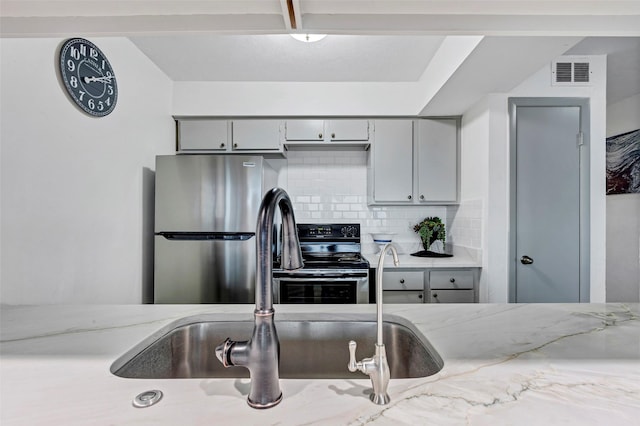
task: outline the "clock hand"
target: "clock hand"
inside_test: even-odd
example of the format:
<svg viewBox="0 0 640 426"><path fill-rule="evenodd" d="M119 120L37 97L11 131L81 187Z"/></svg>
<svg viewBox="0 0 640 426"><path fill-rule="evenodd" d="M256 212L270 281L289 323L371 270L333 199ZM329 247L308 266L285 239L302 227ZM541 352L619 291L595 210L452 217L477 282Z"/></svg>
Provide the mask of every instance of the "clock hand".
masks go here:
<svg viewBox="0 0 640 426"><path fill-rule="evenodd" d="M85 75L84 80L85 83L97 82L106 83L110 83L113 76L109 76L91 77L86 77Z"/></svg>

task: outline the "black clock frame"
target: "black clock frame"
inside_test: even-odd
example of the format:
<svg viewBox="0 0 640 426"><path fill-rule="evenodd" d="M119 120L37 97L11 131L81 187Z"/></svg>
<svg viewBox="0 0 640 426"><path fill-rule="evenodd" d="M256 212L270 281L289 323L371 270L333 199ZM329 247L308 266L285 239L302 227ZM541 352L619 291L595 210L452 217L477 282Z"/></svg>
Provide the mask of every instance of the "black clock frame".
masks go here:
<svg viewBox="0 0 640 426"><path fill-rule="evenodd" d="M118 87L114 71L105 55L94 43L82 38L73 38L65 41L60 50L59 59L60 75L69 96L81 110L92 116L101 117L108 115L113 111L116 105L118 96Z"/></svg>

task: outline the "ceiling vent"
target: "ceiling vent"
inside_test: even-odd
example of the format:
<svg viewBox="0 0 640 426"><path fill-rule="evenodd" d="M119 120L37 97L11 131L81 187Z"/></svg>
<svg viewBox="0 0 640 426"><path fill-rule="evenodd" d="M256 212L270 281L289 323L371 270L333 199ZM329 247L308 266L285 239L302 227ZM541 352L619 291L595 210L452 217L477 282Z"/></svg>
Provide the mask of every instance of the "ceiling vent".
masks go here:
<svg viewBox="0 0 640 426"><path fill-rule="evenodd" d="M576 58L565 57L553 62L551 71L552 77L552 85L561 86L587 86L591 85L591 81L592 73L589 60L585 58Z"/></svg>

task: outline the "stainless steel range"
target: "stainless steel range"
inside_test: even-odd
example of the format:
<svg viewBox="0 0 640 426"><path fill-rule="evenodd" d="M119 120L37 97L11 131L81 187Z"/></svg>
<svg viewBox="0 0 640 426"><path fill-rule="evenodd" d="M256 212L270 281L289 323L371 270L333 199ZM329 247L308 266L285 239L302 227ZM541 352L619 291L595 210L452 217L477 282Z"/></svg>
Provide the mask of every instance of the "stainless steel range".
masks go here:
<svg viewBox="0 0 640 426"><path fill-rule="evenodd" d="M273 268L274 299L276 303L291 304L332 304L369 303L369 263L361 254L360 224L297 224L298 235L305 264L304 268L292 271Z"/></svg>

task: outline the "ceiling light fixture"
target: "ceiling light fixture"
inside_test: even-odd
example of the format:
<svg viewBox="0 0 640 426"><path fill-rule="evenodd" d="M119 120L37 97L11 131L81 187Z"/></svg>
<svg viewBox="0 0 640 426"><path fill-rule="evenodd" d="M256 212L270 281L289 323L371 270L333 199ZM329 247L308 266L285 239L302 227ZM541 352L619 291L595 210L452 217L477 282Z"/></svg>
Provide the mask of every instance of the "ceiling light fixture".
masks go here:
<svg viewBox="0 0 640 426"><path fill-rule="evenodd" d="M294 34L290 34L290 36L299 41L305 42L306 43L310 43L319 41L323 39L328 35L324 34L301 34L298 33Z"/></svg>

